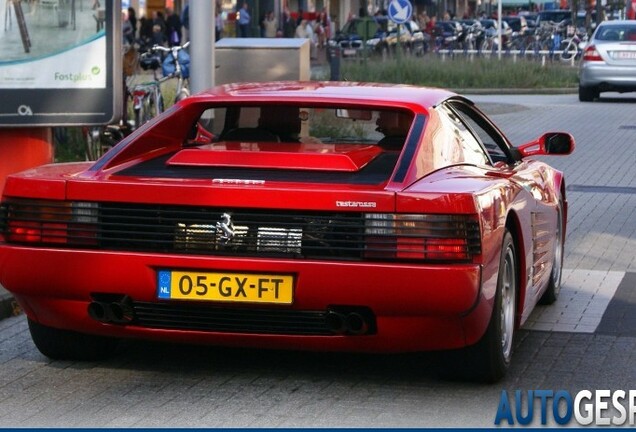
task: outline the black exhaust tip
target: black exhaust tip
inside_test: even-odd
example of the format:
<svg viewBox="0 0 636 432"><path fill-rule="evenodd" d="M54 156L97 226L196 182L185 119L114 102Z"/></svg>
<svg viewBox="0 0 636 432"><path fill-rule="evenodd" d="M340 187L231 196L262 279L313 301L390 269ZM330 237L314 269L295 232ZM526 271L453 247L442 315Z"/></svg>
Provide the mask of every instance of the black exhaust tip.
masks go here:
<svg viewBox="0 0 636 432"><path fill-rule="evenodd" d="M101 302L91 302L88 306L88 313L91 318L95 320L100 322L104 322L108 321L108 314L107 309L105 304Z"/></svg>
<svg viewBox="0 0 636 432"><path fill-rule="evenodd" d="M126 324L131 323L134 319L134 311L132 305L132 300L127 295L107 294L95 294L91 296L95 299L88 306L88 315L93 319L99 322L117 324Z"/></svg>
<svg viewBox="0 0 636 432"><path fill-rule="evenodd" d="M348 331L352 334L356 335L365 334L368 330L368 325L364 317L360 314L356 312L352 312L347 315L345 320Z"/></svg>
<svg viewBox="0 0 636 432"><path fill-rule="evenodd" d="M345 316L342 314L331 310L327 312L325 319L327 327L329 330L337 334L344 334L347 328L345 321Z"/></svg>
<svg viewBox="0 0 636 432"><path fill-rule="evenodd" d="M328 307L325 317L325 323L328 330L338 335L345 335L354 336L375 334L377 331L375 316L371 308L360 306L333 305Z"/></svg>

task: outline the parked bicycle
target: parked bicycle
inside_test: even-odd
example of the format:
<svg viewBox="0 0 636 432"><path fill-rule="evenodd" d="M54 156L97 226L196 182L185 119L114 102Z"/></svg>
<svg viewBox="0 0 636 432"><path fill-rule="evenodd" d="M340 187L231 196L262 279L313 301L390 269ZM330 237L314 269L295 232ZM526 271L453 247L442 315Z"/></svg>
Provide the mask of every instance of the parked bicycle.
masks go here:
<svg viewBox="0 0 636 432"><path fill-rule="evenodd" d="M568 28L568 37L561 42L561 47L560 60L568 62L573 60L578 60L581 56L584 48L587 43L588 39L587 31L583 28L576 29L572 28Z"/></svg>
<svg viewBox="0 0 636 432"><path fill-rule="evenodd" d="M186 84L189 77L189 56L185 50L189 46L189 42L181 46L176 46L168 48L157 45L153 46L149 51L143 54L140 59L141 69L153 71L153 80L136 84L132 89L134 120L134 127L137 128L164 111L164 100L161 85L168 80L176 79L175 103L190 95ZM161 67L164 76L159 77L158 71ZM160 53L168 53L162 61Z"/></svg>
<svg viewBox="0 0 636 432"><path fill-rule="evenodd" d="M132 132L132 128L126 122L120 121L119 123L105 126L84 127L83 132L85 143L85 154L86 160L95 160L102 156L107 151Z"/></svg>
<svg viewBox="0 0 636 432"><path fill-rule="evenodd" d="M123 46L123 57L122 61L123 71L123 81L122 115L117 123L103 126L86 126L82 128L85 145L85 154L86 160L96 160L126 136L132 132L133 128L129 121L128 112L128 108L129 104L132 99L131 87L135 79L135 75L139 65L139 45L133 45L127 44Z"/></svg>

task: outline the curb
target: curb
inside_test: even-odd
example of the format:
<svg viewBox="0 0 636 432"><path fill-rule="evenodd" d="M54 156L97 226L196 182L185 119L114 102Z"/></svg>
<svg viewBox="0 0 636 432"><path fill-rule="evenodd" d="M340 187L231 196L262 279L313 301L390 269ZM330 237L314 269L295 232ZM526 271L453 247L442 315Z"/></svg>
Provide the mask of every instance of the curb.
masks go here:
<svg viewBox="0 0 636 432"><path fill-rule="evenodd" d="M579 91L577 87L566 87L564 88L519 88L515 89L511 88L502 88L480 89L469 88L465 89L452 89L453 92L464 95L512 95L510 94L519 95L545 95L568 94L575 94Z"/></svg>
<svg viewBox="0 0 636 432"><path fill-rule="evenodd" d="M12 294L8 292L5 288L0 285L0 320L18 315L21 313L21 309L19 307Z"/></svg>

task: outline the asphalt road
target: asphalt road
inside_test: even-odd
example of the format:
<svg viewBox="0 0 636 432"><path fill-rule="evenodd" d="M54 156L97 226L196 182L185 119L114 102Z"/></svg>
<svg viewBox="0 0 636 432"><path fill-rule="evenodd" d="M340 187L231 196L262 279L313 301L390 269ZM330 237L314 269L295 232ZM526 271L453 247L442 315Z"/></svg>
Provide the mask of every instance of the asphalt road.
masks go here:
<svg viewBox="0 0 636 432"><path fill-rule="evenodd" d="M492 427L503 391L548 389L575 392L598 389L621 390L636 389L636 168L636 98L614 95L595 103L579 104L576 95L538 96L479 96L473 98L517 145L534 138L544 131L568 131L574 135L578 148L570 157L552 157L549 162L566 172L570 210L562 297L555 305L538 309L526 327L518 333L512 369L504 381L491 386L444 379L441 357L433 354L381 356L231 349L129 341L114 359L97 363L52 362L40 354L32 344L23 315L0 321L0 427L468 427ZM539 414L535 412L533 425L540 425Z"/></svg>

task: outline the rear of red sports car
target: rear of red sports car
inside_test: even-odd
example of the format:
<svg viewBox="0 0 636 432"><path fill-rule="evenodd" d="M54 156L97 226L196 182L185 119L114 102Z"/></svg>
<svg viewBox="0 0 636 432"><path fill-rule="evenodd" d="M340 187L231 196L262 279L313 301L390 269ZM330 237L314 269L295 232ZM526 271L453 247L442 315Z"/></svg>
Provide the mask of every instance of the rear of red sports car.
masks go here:
<svg viewBox="0 0 636 432"><path fill-rule="evenodd" d="M14 294L26 312L37 347L51 357L91 358L109 351L117 338L141 338L255 347L325 350L399 352L458 348L477 343L489 325L499 265L502 233L491 227L483 233L478 194L493 187L461 167L435 174L443 155L431 153L430 139L439 127L428 108L450 96L441 91L414 92L407 88L320 87L285 89L244 85L190 98L142 128L96 162L45 166L8 178L0 210L0 282ZM384 146L380 143L399 128L398 123L382 125L381 113L391 111L409 119L402 136ZM92 342L103 348L77 349L77 339L87 348Z"/></svg>

